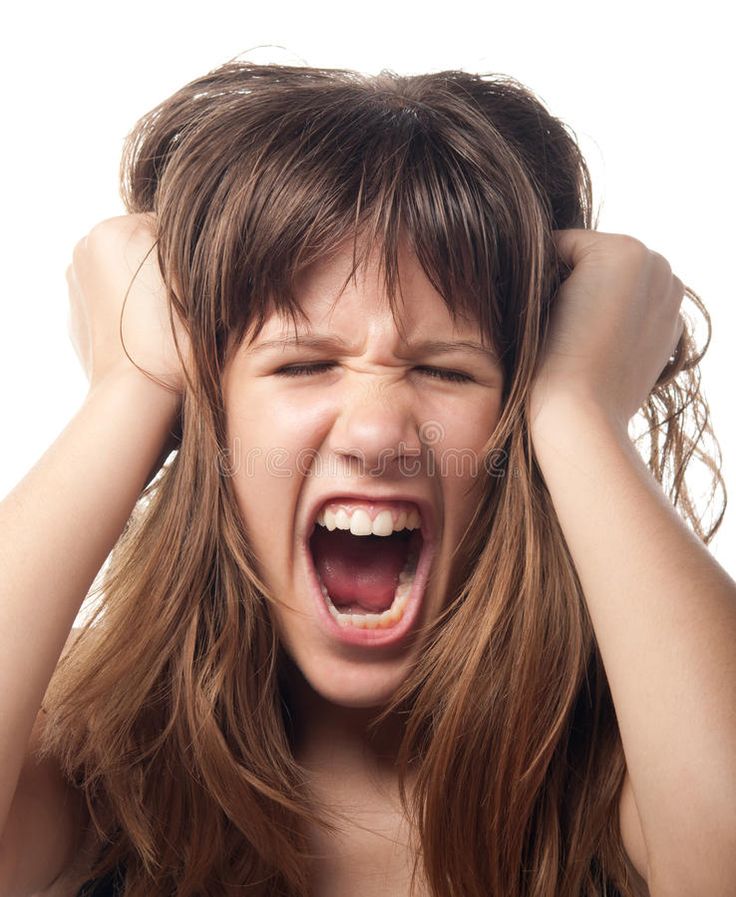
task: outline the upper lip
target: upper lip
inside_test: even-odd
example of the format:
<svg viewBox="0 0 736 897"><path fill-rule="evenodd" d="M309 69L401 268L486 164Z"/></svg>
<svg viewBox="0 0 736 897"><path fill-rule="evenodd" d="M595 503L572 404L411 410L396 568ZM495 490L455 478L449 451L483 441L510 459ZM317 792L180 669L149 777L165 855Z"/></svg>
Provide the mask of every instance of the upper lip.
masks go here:
<svg viewBox="0 0 736 897"><path fill-rule="evenodd" d="M364 493L356 492L336 491L318 497L311 505L308 513L305 540L308 543L310 537L319 512L326 503L333 500L377 502L390 501L405 501L414 503L419 507L421 518L421 534L426 544L434 540L435 528L434 510L432 504L425 498L407 493Z"/></svg>

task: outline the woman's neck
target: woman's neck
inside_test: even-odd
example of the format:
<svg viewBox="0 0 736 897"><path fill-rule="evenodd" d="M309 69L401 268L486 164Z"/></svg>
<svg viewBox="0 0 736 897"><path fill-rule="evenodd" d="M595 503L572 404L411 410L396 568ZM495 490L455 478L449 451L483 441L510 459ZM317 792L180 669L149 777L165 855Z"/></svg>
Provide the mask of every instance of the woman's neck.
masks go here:
<svg viewBox="0 0 736 897"><path fill-rule="evenodd" d="M314 690L299 671L291 666L288 677L288 684L290 708L295 718L295 727L293 749L296 760L307 769L316 772L330 772L336 775L361 777L366 774L396 778L398 751L404 731L404 720L395 712L376 729L370 730L370 724L382 711L382 707L347 707L335 705Z"/></svg>

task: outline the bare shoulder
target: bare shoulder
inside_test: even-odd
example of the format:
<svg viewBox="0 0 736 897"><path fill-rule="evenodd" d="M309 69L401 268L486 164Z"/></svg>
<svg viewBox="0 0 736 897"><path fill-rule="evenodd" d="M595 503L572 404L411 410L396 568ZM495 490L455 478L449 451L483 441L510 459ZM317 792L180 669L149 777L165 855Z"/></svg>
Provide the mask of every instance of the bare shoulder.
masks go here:
<svg viewBox="0 0 736 897"><path fill-rule="evenodd" d="M641 876L641 881L637 883L642 889L642 894L648 894L647 886L648 880L648 853L635 800L632 784L627 770L622 788L619 805L619 820L622 842L627 855L636 872Z"/></svg>
<svg viewBox="0 0 736 897"><path fill-rule="evenodd" d="M23 767L0 845L0 867L3 871L3 893L20 897L47 894L50 886L72 862L82 846L88 821L88 814L83 794L67 781L56 761L51 757L39 762L36 752L42 737L45 715L40 709L32 730ZM67 651L80 630L73 629L63 651Z"/></svg>

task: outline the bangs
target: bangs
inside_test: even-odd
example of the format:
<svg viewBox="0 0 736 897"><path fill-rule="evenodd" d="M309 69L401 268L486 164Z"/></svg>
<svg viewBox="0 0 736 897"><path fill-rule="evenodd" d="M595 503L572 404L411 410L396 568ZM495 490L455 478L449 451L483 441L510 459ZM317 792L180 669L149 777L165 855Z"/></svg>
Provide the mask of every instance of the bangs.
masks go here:
<svg viewBox="0 0 736 897"><path fill-rule="evenodd" d="M387 99L343 96L334 106L311 106L301 96L297 111L287 111L274 130L268 161L253 170L225 197L224 217L243 218L243 225L230 234L230 240L243 249L240 264L252 279L250 294L237 305L259 332L267 306L291 317L296 330L302 314L294 290L297 280L311 264L328 259L338 247L352 241L353 265L342 287L364 266L372 249L379 251L379 273L396 319L398 289L398 256L403 245L415 254L430 283L443 299L454 321L458 313L476 319L493 349L499 321L493 321L498 277L498 255L492 219L458 160L447 154L417 110L387 108ZM237 322L234 328L239 335L244 321Z"/></svg>
<svg viewBox="0 0 736 897"><path fill-rule="evenodd" d="M454 320L466 316L477 323L484 342L509 370L509 351L518 339L518 320L533 293L539 293L541 257L549 250L549 211L520 152L483 105L513 90L518 122L524 101L530 104L529 119L540 132L538 101L527 100L522 87L509 80L486 81L459 71L403 78L387 72L371 77L348 71L237 64L227 65L183 89L142 120L127 147L122 170L134 173L128 189L128 207L155 207L160 221L162 266L180 286L183 305L195 330L214 341L219 367L230 346L240 344L246 331L255 337L272 311L291 318L296 331L305 318L296 296L296 283L305 270L352 242L352 267L343 287L376 251L380 278L398 325L399 256L404 247L413 253ZM575 193L575 183L566 185L567 194Z"/></svg>

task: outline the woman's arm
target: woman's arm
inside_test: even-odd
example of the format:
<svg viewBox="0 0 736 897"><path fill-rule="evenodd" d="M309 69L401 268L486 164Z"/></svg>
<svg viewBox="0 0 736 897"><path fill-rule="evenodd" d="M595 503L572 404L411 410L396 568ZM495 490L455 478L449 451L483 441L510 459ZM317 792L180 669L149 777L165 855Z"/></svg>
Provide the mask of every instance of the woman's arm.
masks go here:
<svg viewBox="0 0 736 897"><path fill-rule="evenodd" d="M150 215L121 216L98 224L75 248L74 261L67 272L71 310L71 337L91 384L85 401L64 430L27 475L0 504L0 858L0 892L22 892L30 877L42 888L55 860L38 854L39 844L30 841L23 856L7 847L18 843L18 832L28 821L35 794L26 795L18 785L37 713L76 616L93 580L119 537L142 490L175 442L184 378L183 367L173 343L164 287L154 250L154 221ZM188 358L189 346L183 328L177 323L183 359ZM120 343L122 310L125 346ZM148 378L137 365L157 379Z"/></svg>
<svg viewBox="0 0 736 897"><path fill-rule="evenodd" d="M648 857L648 886L652 897L728 897L736 886L736 585L675 511L627 436L593 406L563 400L548 406L532 428L536 455L580 578L612 694Z"/></svg>
<svg viewBox="0 0 736 897"><path fill-rule="evenodd" d="M579 576L610 686L648 857L648 886L652 897L728 897L736 885L736 585L678 515L628 437L628 421L644 401L673 348L680 331L677 316L684 289L663 258L629 237L579 230L558 231L558 246L573 270L555 301L548 351L530 404L530 426L535 453Z"/></svg>
<svg viewBox="0 0 736 897"><path fill-rule="evenodd" d="M60 839L73 836L60 827L52 844L54 854L44 854L37 838L23 843L27 855L21 855L13 829L16 820L27 828L30 807L13 799L26 758L31 731L44 695L85 595L126 523L168 435L177 412L177 399L136 372L130 376L106 382L91 390L78 412L42 457L0 505L0 777L0 893L10 893L32 873L40 890L61 870L49 866L56 861ZM10 856L5 846L15 844Z"/></svg>

